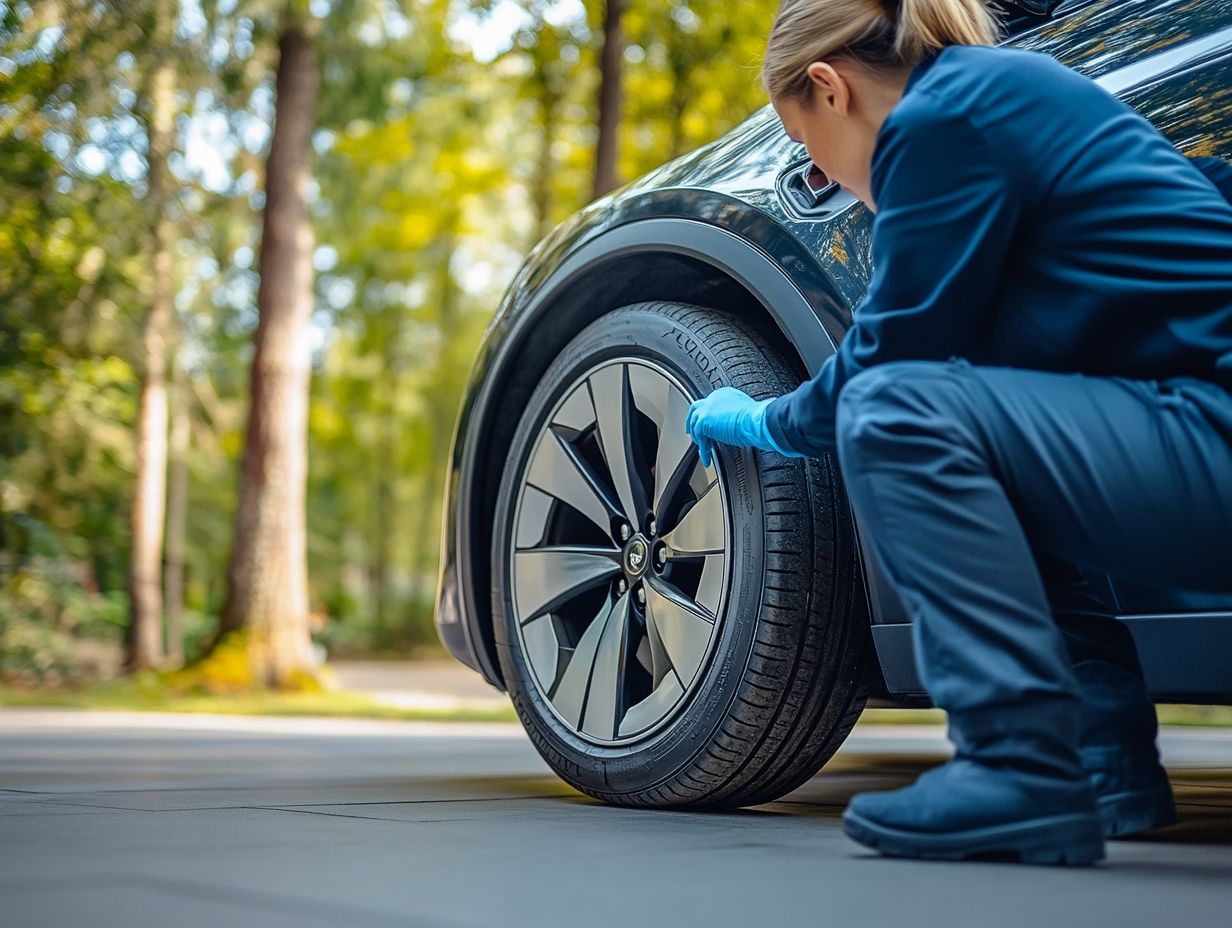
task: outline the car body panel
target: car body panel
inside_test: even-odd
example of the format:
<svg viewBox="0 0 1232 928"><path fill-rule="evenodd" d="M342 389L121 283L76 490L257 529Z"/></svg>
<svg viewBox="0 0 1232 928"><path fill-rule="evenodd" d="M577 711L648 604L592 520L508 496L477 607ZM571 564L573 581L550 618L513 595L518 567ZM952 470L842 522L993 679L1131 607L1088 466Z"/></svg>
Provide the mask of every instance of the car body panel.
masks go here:
<svg viewBox="0 0 1232 928"><path fill-rule="evenodd" d="M784 171L808 160L802 146L787 139L768 105L719 140L671 162L575 214L534 247L510 286L484 337L466 389L451 448L441 536L441 565L436 618L439 634L451 653L503 689L492 643L489 603L478 601L475 591L489 589L485 518L489 519L493 477L501 455L501 409L510 398L527 395L538 372L529 354L538 349L550 357L554 337L562 344L593 315L601 299L648 298L624 262L654 255L674 256L682 263L663 266L686 277L707 268L740 285L773 320L800 357L802 377L814 373L846 331L871 278L871 212L844 193L824 219L802 219L783 204L775 184ZM1232 157L1232 4L1197 0L1076 0L1061 4L1053 18L1018 33L1007 44L1047 53L1097 80L1149 117L1184 154ZM1206 615L1190 627L1208 629L1222 613L1232 620L1232 603L1183 591L1147 590L1093 576L1121 612L1152 620L1131 625L1157 645L1159 623L1171 616ZM910 652L910 627L885 579L872 572L866 578L879 655L889 692L919 692ZM1154 681L1175 681L1178 654L1160 654L1165 671L1151 671ZM589 274L613 268L602 293L586 289ZM1211 695L1214 682L1193 691Z"/></svg>

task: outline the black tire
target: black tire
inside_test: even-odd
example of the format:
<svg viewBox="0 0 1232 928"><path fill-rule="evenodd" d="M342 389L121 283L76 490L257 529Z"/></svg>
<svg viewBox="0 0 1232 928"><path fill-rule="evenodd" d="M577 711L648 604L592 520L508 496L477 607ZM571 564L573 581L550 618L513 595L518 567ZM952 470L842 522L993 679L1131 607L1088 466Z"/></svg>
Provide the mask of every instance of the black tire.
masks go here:
<svg viewBox="0 0 1232 928"><path fill-rule="evenodd" d="M727 596L709 656L665 728L633 744L598 745L564 723L549 705L527 664L512 616L510 546L513 512L534 442L556 402L593 365L611 357L645 358L672 372L693 400L727 384L760 399L796 388L800 379L778 349L735 314L675 303L657 302L626 306L599 318L571 341L543 375L526 408L508 456L494 518L492 613L499 660L513 704L534 745L552 768L577 790L609 803L642 807L730 808L773 801L811 778L841 745L862 711L867 697L872 652L860 587L852 525L835 458L787 458L775 453L718 444L717 455L725 480L730 545Z"/></svg>

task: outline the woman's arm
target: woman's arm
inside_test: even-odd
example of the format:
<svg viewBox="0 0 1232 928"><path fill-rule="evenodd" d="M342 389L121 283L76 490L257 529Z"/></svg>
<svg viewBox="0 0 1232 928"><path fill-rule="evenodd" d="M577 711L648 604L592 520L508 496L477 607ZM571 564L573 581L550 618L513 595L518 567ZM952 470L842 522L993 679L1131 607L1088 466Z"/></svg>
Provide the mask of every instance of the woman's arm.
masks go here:
<svg viewBox="0 0 1232 928"><path fill-rule="evenodd" d="M972 326L994 302L999 279L1020 220L1029 165L1019 166L1014 151L999 149L962 114L946 112L927 97L903 112L894 111L879 133L872 164L872 194L877 208L872 245L874 271L866 297L854 313L854 323L837 350L811 379L792 392L771 400L765 412L766 427L775 444L815 456L833 447L836 402L844 383L862 370L891 360L944 359L962 351Z"/></svg>
<svg viewBox="0 0 1232 928"><path fill-rule="evenodd" d="M1201 171L1220 191L1228 201L1232 203L1232 164L1222 158L1210 156L1190 157L1191 163Z"/></svg>

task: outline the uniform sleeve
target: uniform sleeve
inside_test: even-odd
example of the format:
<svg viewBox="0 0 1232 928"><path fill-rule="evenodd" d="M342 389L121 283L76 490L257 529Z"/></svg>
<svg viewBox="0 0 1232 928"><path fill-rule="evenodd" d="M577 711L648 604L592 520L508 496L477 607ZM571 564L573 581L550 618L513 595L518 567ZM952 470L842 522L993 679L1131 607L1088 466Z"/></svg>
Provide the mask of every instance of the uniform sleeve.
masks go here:
<svg viewBox="0 0 1232 928"><path fill-rule="evenodd" d="M972 328L994 302L1004 260L1015 236L1026 178L1017 176L1014 152L998 149L961 114L946 113L933 103L904 114L895 111L883 126L872 159L872 192L876 213L872 236L873 273L866 297L853 313L853 323L835 354L826 360L813 378L791 392L774 399L766 409L766 426L775 443L813 457L833 448L836 402L843 385L860 371L891 360L942 360L961 352Z"/></svg>
<svg viewBox="0 0 1232 928"><path fill-rule="evenodd" d="M1190 157L1191 163L1196 167L1212 182L1228 201L1232 203L1232 163L1218 157L1210 156Z"/></svg>

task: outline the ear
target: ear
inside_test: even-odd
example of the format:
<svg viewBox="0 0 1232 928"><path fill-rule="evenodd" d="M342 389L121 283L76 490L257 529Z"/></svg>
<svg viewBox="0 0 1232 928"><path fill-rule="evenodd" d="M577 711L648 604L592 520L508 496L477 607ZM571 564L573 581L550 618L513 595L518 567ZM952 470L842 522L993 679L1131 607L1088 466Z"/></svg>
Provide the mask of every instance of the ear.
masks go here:
<svg viewBox="0 0 1232 928"><path fill-rule="evenodd" d="M834 110L838 115L847 116L851 98L850 87L846 79L828 62L816 61L808 65L806 73L810 80L812 93L811 98L814 102Z"/></svg>

